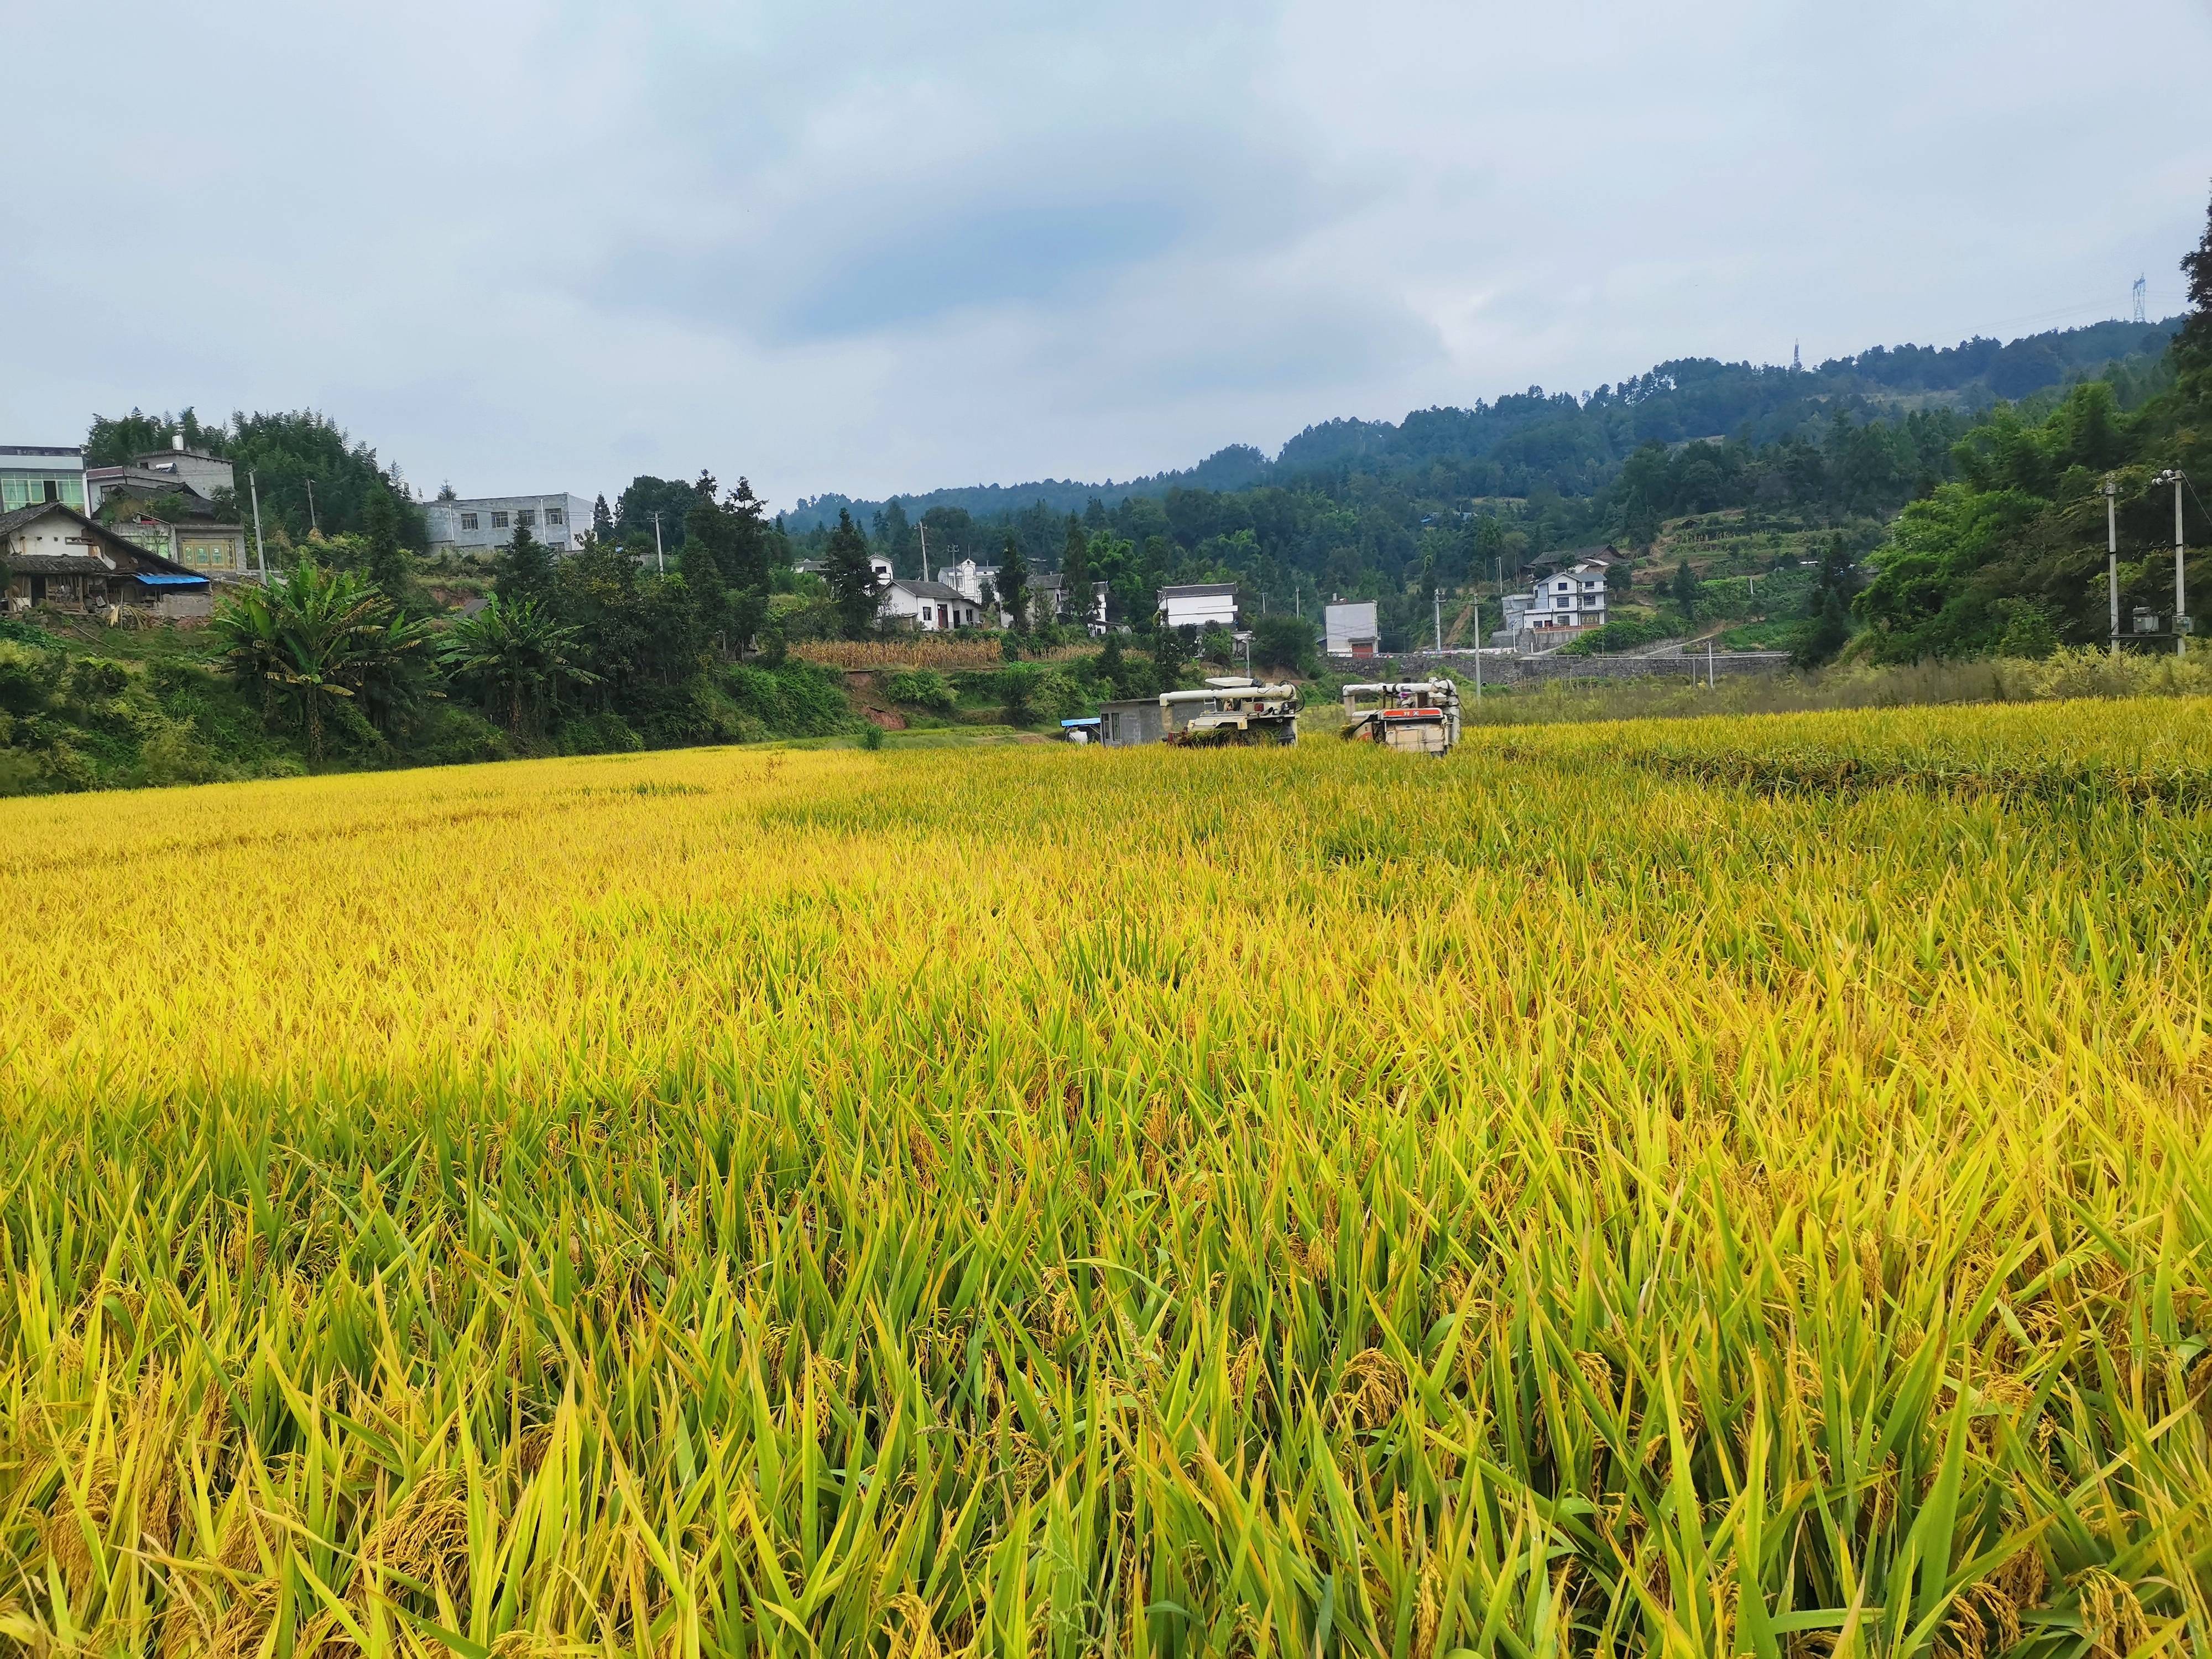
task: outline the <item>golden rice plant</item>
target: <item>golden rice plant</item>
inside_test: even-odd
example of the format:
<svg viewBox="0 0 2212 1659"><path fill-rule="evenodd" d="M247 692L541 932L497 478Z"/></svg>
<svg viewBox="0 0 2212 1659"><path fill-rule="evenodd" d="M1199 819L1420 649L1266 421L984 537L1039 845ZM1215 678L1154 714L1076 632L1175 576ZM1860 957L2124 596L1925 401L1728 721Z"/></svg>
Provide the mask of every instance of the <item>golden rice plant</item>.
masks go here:
<svg viewBox="0 0 2212 1659"><path fill-rule="evenodd" d="M29 1655L1053 1655L2185 1654L2212 1645L2212 1155L2206 1152L2212 811L2193 782L2212 750L2212 708L2185 700L1484 732L1441 763L1327 742L1287 750L683 751L0 804L0 1644Z"/></svg>

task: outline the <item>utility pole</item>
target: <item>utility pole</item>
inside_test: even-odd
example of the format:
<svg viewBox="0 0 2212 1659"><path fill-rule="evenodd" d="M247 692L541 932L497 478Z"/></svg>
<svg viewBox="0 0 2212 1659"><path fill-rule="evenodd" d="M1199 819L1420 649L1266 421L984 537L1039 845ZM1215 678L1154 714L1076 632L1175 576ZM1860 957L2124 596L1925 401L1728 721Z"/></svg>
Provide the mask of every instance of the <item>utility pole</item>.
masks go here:
<svg viewBox="0 0 2212 1659"><path fill-rule="evenodd" d="M1440 658L1443 651L1441 638L1441 603L1440 592L1432 591L1433 624L1436 653Z"/></svg>
<svg viewBox="0 0 2212 1659"><path fill-rule="evenodd" d="M1474 699L1479 708L1482 696L1482 634L1479 595L1476 600L1477 641L1474 652Z"/></svg>
<svg viewBox="0 0 2212 1659"><path fill-rule="evenodd" d="M920 543L921 569L918 574L919 580L927 581L929 578L928 557L927 549L927 535L926 524L917 524Z"/></svg>
<svg viewBox="0 0 2212 1659"><path fill-rule="evenodd" d="M2117 659L2121 650L2120 622L2120 605L2118 584L2117 532L2117 483L2109 473L2101 487L2107 506L2109 635L2111 654Z"/></svg>
<svg viewBox="0 0 2212 1659"><path fill-rule="evenodd" d="M661 514L660 510L653 510L653 516L655 532L657 574L665 575L665 552L663 548L660 521Z"/></svg>
<svg viewBox="0 0 2212 1659"><path fill-rule="evenodd" d="M261 582L265 586L268 577L261 516L258 498L258 481L255 470L249 468L249 488L254 518L257 556Z"/></svg>
<svg viewBox="0 0 2212 1659"><path fill-rule="evenodd" d="M313 481L311 477L305 480L311 519L311 534L319 534L319 523L317 520L313 489Z"/></svg>
<svg viewBox="0 0 2212 1659"><path fill-rule="evenodd" d="M2159 475L2154 483L2172 484L2174 491L2174 548L2175 605L2173 624L2177 656L2185 657L2187 636L2191 623L2186 610L2185 573L2185 538L2183 487L2186 481L2185 475L2177 467Z"/></svg>

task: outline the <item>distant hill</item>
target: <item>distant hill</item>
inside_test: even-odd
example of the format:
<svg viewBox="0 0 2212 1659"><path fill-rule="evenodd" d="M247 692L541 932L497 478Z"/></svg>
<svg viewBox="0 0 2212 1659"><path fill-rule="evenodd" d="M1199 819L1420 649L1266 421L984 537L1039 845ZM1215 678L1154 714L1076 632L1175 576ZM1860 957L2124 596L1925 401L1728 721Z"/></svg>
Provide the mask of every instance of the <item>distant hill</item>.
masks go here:
<svg viewBox="0 0 2212 1659"><path fill-rule="evenodd" d="M2146 325L2115 321L2022 337L2008 343L1978 337L1952 347L1878 347L1803 369L1698 358L1666 362L1633 380L1583 394L1547 393L1539 386L1473 405L1413 410L1400 422L1339 418L1309 427L1283 444L1273 458L1252 445L1230 445L1190 467L1121 482L1055 480L949 488L896 496L911 518L934 507L957 508L981 520L1041 507L1054 514L1084 511L1090 501L1165 496L1172 490L1234 491L1323 473L1417 474L1440 463L1459 469L1478 461L1498 493L1520 495L1546 485L1567 497L1595 495L1638 445L1725 436L1769 444L1826 424L1839 411L1859 417L1936 406L1973 411L2100 373L2112 364L2163 355L2181 319ZM794 532L830 523L846 507L865 526L886 503L828 494L803 500L784 515Z"/></svg>

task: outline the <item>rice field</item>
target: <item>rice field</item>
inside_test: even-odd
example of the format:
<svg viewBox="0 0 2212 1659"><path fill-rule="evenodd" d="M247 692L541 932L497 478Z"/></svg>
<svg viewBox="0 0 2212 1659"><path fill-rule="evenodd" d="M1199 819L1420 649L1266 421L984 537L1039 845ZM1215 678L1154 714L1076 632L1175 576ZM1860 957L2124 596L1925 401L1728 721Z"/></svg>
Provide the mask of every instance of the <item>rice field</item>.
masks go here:
<svg viewBox="0 0 2212 1659"><path fill-rule="evenodd" d="M1443 763L1324 741L1281 751L685 751L0 803L0 1652L191 1655L2119 1655L2212 1652L2212 1207L2207 974L2212 916L2212 702L2166 699L1479 732Z"/></svg>

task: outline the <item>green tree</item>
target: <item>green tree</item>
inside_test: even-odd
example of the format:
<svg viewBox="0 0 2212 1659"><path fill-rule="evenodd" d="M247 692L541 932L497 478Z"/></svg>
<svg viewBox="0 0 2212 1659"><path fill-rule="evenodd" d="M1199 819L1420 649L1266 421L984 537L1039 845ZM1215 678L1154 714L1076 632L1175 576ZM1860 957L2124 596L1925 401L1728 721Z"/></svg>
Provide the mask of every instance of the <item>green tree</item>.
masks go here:
<svg viewBox="0 0 2212 1659"><path fill-rule="evenodd" d="M1089 629L1093 617L1092 585L1088 538L1076 516L1071 513L1067 518L1061 560L1061 591L1066 620L1078 628Z"/></svg>
<svg viewBox="0 0 2212 1659"><path fill-rule="evenodd" d="M1163 626L1154 631L1151 652L1156 678L1162 690L1174 690L1179 686L1189 663L1194 628L1173 629Z"/></svg>
<svg viewBox="0 0 2212 1659"><path fill-rule="evenodd" d="M595 539L604 542L613 540L615 532L615 521L605 496L603 493L596 497L592 511L592 534Z"/></svg>
<svg viewBox="0 0 2212 1659"><path fill-rule="evenodd" d="M495 560L494 591L497 597L510 605L526 600L544 601L550 596L554 582L554 566L550 550L535 538L528 526L517 522L509 542Z"/></svg>
<svg viewBox="0 0 2212 1659"><path fill-rule="evenodd" d="M370 485L365 494L363 513L364 572L371 582L396 605L405 603L415 589L413 560L400 543L400 516L392 491L380 480Z"/></svg>
<svg viewBox="0 0 2212 1659"><path fill-rule="evenodd" d="M1129 675L1121 632L1109 630L1097 665L1097 673L1112 690L1112 695L1117 698L1128 696Z"/></svg>
<svg viewBox="0 0 2212 1659"><path fill-rule="evenodd" d="M1045 671L1037 664L1015 664L1000 671L995 679L1004 703L1004 719L1006 724L1018 726L1030 725L1035 717L1034 703L1045 678Z"/></svg>
<svg viewBox="0 0 2212 1659"><path fill-rule="evenodd" d="M2191 308L2171 348L2182 400L2200 409L2212 405L2212 207L2208 207L2207 227L2197 247L2181 259Z"/></svg>
<svg viewBox="0 0 2212 1659"><path fill-rule="evenodd" d="M1252 649L1255 664L1266 669L1308 675L1314 673L1316 661L1316 643L1312 629L1297 617L1277 614L1261 618L1254 627Z"/></svg>
<svg viewBox="0 0 2212 1659"><path fill-rule="evenodd" d="M997 582L1000 602L1009 615L1011 629L1017 634L1025 634L1030 630L1029 567L1016 538L1008 535L1004 543Z"/></svg>
<svg viewBox="0 0 2212 1659"><path fill-rule="evenodd" d="M2014 599L1999 602L2006 623L1997 643L1996 654L2006 658L2038 659L2050 656L2059 646L2058 634L2048 610L2033 599Z"/></svg>
<svg viewBox="0 0 2212 1659"><path fill-rule="evenodd" d="M850 640L866 639L873 632L877 610L877 592L874 570L869 562L866 539L852 520L849 511L841 508L838 523L828 542L823 573L845 637Z"/></svg>
<svg viewBox="0 0 2212 1659"><path fill-rule="evenodd" d="M1698 617L1702 584L1685 557L1680 562L1668 585L1668 597L1686 622L1694 622Z"/></svg>
<svg viewBox="0 0 2212 1659"><path fill-rule="evenodd" d="M558 621L538 597L504 600L495 595L475 616L457 621L447 629L440 655L458 680L480 694L486 714L517 736L533 736L568 690L592 684L597 677L582 665L578 630Z"/></svg>
<svg viewBox="0 0 2212 1659"><path fill-rule="evenodd" d="M1851 606L1859 587L1858 575L1842 534L1829 538L1808 602L1808 624L1792 655L1799 666L1817 667L1833 661L1851 638Z"/></svg>
<svg viewBox="0 0 2212 1659"><path fill-rule="evenodd" d="M289 572L275 574L267 585L246 587L218 608L210 629L233 676L244 686L259 690L264 718L271 719L287 703L295 709L312 761L324 758L327 725L337 708L355 698L366 681L385 665L393 647L393 607L359 572L330 570L304 561ZM402 647L410 651L421 643L417 637Z"/></svg>
<svg viewBox="0 0 2212 1659"><path fill-rule="evenodd" d="M926 580L929 573L921 569L920 554L914 527L902 503L894 497L875 516L873 526L878 544L892 565L894 577L911 568Z"/></svg>
<svg viewBox="0 0 2212 1659"><path fill-rule="evenodd" d="M684 544L688 520L696 498L696 485L684 481L639 475L619 494L613 509L614 533L623 541L649 550L656 545L656 513L659 520L659 545L666 555L673 556Z"/></svg>

